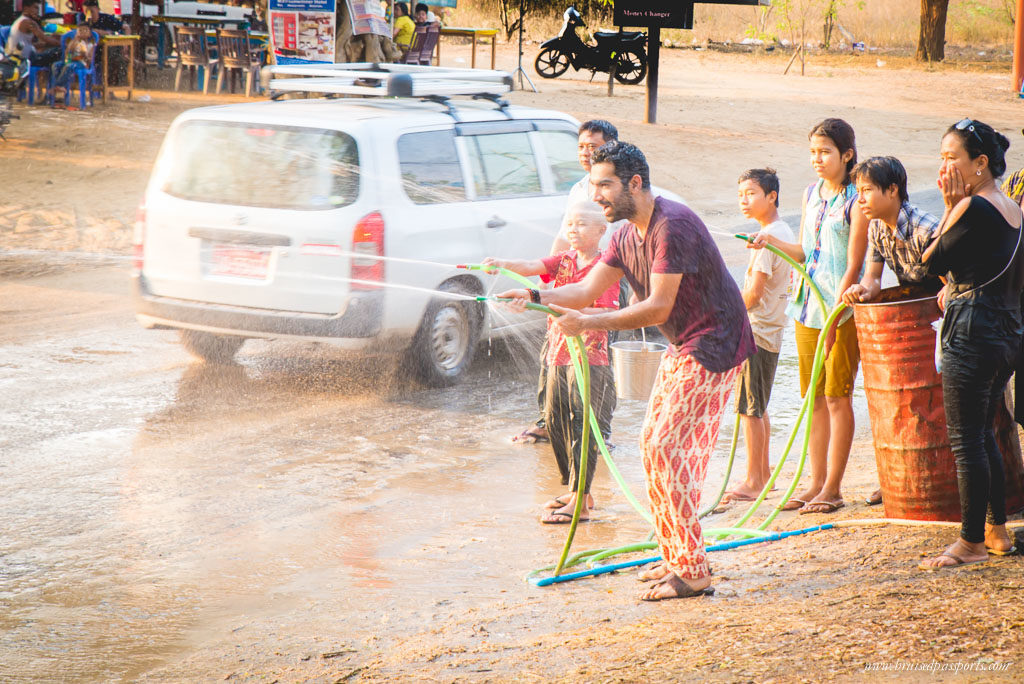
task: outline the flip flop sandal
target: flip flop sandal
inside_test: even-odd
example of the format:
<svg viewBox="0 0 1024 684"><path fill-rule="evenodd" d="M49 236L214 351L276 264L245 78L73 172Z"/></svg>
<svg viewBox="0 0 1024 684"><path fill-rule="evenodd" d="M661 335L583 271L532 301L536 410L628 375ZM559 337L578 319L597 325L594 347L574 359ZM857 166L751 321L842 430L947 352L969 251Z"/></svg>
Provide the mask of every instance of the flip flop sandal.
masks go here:
<svg viewBox="0 0 1024 684"><path fill-rule="evenodd" d="M987 553L998 556L1007 556L1016 555L1018 551L1016 546L1011 546L1011 548L1004 551L991 548L987 548Z"/></svg>
<svg viewBox="0 0 1024 684"><path fill-rule="evenodd" d="M569 501L564 501L559 497L555 497L544 504L543 508L550 510L555 510L569 505Z"/></svg>
<svg viewBox="0 0 1024 684"><path fill-rule="evenodd" d="M544 504L543 508L550 510L554 510L560 508L571 505L569 501L565 501L560 497L555 497ZM599 508L595 505L588 507L592 510Z"/></svg>
<svg viewBox="0 0 1024 684"><path fill-rule="evenodd" d="M931 566L927 566L922 563L918 565L918 569L929 572L949 569L961 567L967 565L979 564L988 562L988 558L984 559L971 561L967 561L954 554L945 552L937 555L936 558L947 557L957 562L951 565Z"/></svg>
<svg viewBox="0 0 1024 684"><path fill-rule="evenodd" d="M700 590L695 590L685 583L680 581L681 587L673 586L677 593L675 596L655 597L641 596L641 600L651 602L681 598L688 598L704 596L711 596L715 594L715 589L712 585ZM664 584L668 584L670 580L667 579L652 585L651 589Z"/></svg>
<svg viewBox="0 0 1024 684"><path fill-rule="evenodd" d="M565 513L555 512L550 514L547 519L541 517L540 522L543 524L550 524L554 525L571 524L573 515ZM589 522L591 518L580 518L578 522L583 523Z"/></svg>
<svg viewBox="0 0 1024 684"><path fill-rule="evenodd" d="M809 502L797 512L801 515L810 514L829 514L834 513L845 506L844 502L837 503L825 501L821 501L819 502ZM826 510L816 510L809 508L813 506L818 507L824 506Z"/></svg>
<svg viewBox="0 0 1024 684"><path fill-rule="evenodd" d="M882 504L883 502L882 496L880 490L879 491L872 493L872 495L866 498L864 502L867 506L873 506Z"/></svg>
<svg viewBox="0 0 1024 684"><path fill-rule="evenodd" d="M804 507L809 502L796 498L791 498L778 510L785 511L791 511L798 510Z"/></svg>

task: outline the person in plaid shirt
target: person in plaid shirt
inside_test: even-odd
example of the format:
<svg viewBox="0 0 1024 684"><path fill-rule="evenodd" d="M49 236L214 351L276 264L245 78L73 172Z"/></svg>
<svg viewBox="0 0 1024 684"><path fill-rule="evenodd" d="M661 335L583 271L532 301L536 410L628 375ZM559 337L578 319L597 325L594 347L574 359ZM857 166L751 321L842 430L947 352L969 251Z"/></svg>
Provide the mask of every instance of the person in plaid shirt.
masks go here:
<svg viewBox="0 0 1024 684"><path fill-rule="evenodd" d="M880 294L883 265L887 265L896 275L901 286L917 284L931 294L941 289L942 282L927 273L927 268L922 262L923 253L938 235L939 219L909 203L907 188L907 174L901 162L895 157L872 157L857 165L850 174L856 183L858 205L869 219L867 265L861 281L850 286L843 295L842 300L850 305L874 300ZM877 489L865 501L869 506L882 503L881 489Z"/></svg>
<svg viewBox="0 0 1024 684"><path fill-rule="evenodd" d="M940 279L927 275L927 267L922 264L922 254L938 235L939 219L909 203L907 189L907 174L901 162L893 157L871 157L855 167L851 175L855 179L859 206L870 220L868 234L869 245L866 269L861 281L850 286L843 295L843 301L850 305L874 300L880 292L883 265L888 265L898 278L900 285L920 284L933 294L941 288Z"/></svg>

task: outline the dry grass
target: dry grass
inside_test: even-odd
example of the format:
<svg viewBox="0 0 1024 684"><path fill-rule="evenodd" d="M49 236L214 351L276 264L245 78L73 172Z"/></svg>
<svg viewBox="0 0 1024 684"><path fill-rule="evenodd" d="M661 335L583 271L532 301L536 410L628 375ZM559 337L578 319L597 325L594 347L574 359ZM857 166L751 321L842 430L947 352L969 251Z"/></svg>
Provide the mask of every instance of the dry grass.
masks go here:
<svg viewBox="0 0 1024 684"><path fill-rule="evenodd" d="M860 8L856 0L846 0L839 11L839 23L859 41L876 48L912 48L916 46L919 28L919 3L912 0L865 0ZM1011 16L1014 0L960 0L950 3L947 25L947 45L952 48L1005 49L1012 47L1013 31ZM743 40L757 23L759 8L738 6L721 6L698 4L695 8L695 29L691 31L672 30L663 32L663 38L671 44L684 45L712 40L718 42ZM500 27L497 0L467 1L451 12L450 24ZM555 9L549 14L528 16L525 40L540 41L556 35L561 23L561 11ZM822 13L811 8L808 12L807 31L808 39L817 43L822 40ZM783 19L779 10L773 7L767 23L767 34L789 39L791 34L779 26ZM611 28L611 19L588 18L589 29L594 30L601 26ZM825 5L821 0L795 0L792 4Z"/></svg>

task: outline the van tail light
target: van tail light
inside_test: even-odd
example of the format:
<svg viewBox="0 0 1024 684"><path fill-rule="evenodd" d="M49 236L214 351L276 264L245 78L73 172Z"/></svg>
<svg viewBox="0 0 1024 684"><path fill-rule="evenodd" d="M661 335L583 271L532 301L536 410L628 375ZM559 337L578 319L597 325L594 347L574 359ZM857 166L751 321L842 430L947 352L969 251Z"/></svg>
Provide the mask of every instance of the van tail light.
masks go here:
<svg viewBox="0 0 1024 684"><path fill-rule="evenodd" d="M141 274L144 266L144 243L146 224L146 210L145 205L141 205L137 208L135 221L133 229L133 272L136 276Z"/></svg>
<svg viewBox="0 0 1024 684"><path fill-rule="evenodd" d="M383 282L385 275L384 261L380 257L384 257L384 223L382 215L378 212L373 212L359 220L353 230L351 267L352 289L370 290L378 288L369 281L378 282Z"/></svg>

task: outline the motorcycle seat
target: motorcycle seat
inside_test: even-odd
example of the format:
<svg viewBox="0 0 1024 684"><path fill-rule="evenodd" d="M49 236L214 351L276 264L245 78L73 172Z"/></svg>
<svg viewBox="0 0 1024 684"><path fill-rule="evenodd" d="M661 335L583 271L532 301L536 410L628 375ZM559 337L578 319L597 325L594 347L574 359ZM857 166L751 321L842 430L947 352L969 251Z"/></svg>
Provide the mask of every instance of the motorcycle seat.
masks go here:
<svg viewBox="0 0 1024 684"><path fill-rule="evenodd" d="M642 32L623 31L621 34L618 32L600 32L600 31L593 34L596 40L600 42L612 40L617 41L621 38L624 41L634 40L644 35Z"/></svg>

